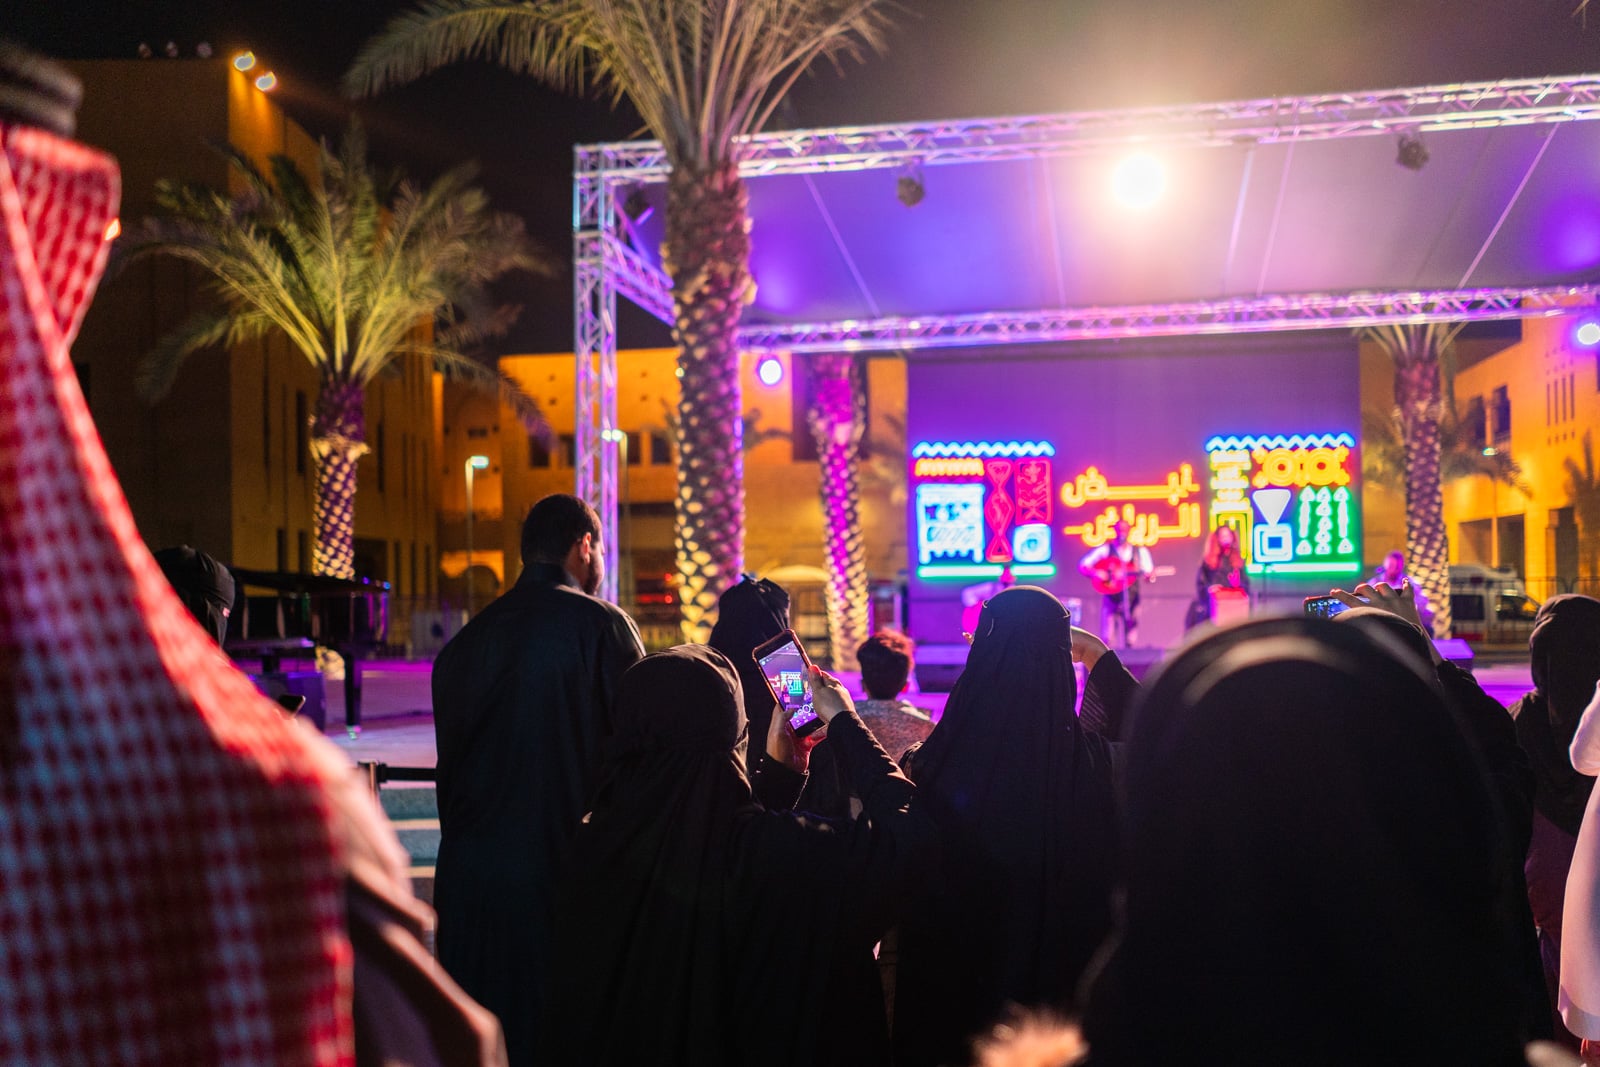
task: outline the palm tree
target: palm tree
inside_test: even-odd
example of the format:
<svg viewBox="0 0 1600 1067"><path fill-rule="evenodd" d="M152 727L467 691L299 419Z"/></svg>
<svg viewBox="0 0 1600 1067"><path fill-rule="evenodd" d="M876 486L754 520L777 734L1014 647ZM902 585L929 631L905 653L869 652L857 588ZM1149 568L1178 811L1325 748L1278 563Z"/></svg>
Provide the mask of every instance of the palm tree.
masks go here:
<svg viewBox="0 0 1600 1067"><path fill-rule="evenodd" d="M185 358L200 350L252 341L279 330L321 375L309 440L316 476L314 572L352 578L357 461L366 451L363 412L364 387L405 353L429 356L443 373L498 388L533 430L545 429L536 405L509 380L467 355L466 347L508 328L517 309L489 305L486 285L512 269L543 269L517 218L491 210L469 167L451 171L426 188L371 169L360 127L351 127L337 154L322 146L317 173L307 175L285 155L270 157L270 178L237 149L221 149L244 187L233 197L200 184L162 181L156 191L157 214L116 244L113 269L147 256L170 256L196 265L208 276L215 303L201 308L159 341L141 368L140 391L153 400L166 393Z"/></svg>
<svg viewBox="0 0 1600 1067"><path fill-rule="evenodd" d="M1395 363L1395 400L1404 455L1408 566L1434 609L1434 633L1447 638L1451 629L1448 559L1448 535L1443 516L1440 421L1444 407L1440 356L1448 351L1463 324L1428 323L1378 326L1362 330L1362 337L1377 343Z"/></svg>
<svg viewBox="0 0 1600 1067"><path fill-rule="evenodd" d="M807 413L808 423L816 442L822 476L819 484L824 521L824 542L828 580L825 589L832 659L835 669L856 670L855 652L868 636L870 609L865 543L859 514L860 448L866 422L865 395L860 382L863 369L856 357L840 354L812 356L812 400Z"/></svg>
<svg viewBox="0 0 1600 1067"><path fill-rule="evenodd" d="M886 21L879 0L426 0L416 11L398 16L360 53L346 79L354 92L372 93L462 59L485 58L571 91L597 87L629 101L667 152L670 169L663 264L672 284L679 377L681 434L675 533L685 636L702 641L712 622L718 595L742 571L744 530L743 466L739 436L742 404L737 331L743 307L754 299L755 288L747 270L750 244L747 192L738 170L741 139L761 130L799 76L818 59L859 55L864 45L878 47Z"/></svg>
<svg viewBox="0 0 1600 1067"><path fill-rule="evenodd" d="M1600 474L1597 470L1592 431L1585 431L1582 444L1582 464L1572 457L1564 458L1563 464L1567 474L1567 492L1573 504L1587 577L1600 582Z"/></svg>

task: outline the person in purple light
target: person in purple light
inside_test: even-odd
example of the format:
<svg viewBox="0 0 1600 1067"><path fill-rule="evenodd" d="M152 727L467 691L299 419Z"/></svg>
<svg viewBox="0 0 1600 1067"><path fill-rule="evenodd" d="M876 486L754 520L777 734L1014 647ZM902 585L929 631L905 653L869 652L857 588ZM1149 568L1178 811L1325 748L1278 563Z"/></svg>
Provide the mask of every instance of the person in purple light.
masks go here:
<svg viewBox="0 0 1600 1067"><path fill-rule="evenodd" d="M1406 569L1404 553L1398 549L1390 552L1369 581L1376 583L1383 583L1398 591L1408 577ZM1433 625L1434 613L1427 596L1422 590L1419 582L1413 578L1411 584L1419 618L1424 631L1430 635L1433 633Z"/></svg>

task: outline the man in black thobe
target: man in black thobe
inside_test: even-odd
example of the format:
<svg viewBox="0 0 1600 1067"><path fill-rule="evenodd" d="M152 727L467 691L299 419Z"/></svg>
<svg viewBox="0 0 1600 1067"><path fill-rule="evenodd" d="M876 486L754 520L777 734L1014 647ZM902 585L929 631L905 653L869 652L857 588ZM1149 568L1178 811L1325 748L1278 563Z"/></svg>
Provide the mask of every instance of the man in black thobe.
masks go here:
<svg viewBox="0 0 1600 1067"><path fill-rule="evenodd" d="M532 1063L535 1024L545 997L553 917L549 907L556 877L583 814L611 725L612 705L621 674L644 654L636 626L623 611L591 595L599 588L603 565L601 528L595 512L575 496L546 496L531 509L522 529L523 574L511 589L481 612L437 655L432 678L438 757L438 798L442 833L435 882L439 961L469 994L501 1019L512 1064Z"/></svg>

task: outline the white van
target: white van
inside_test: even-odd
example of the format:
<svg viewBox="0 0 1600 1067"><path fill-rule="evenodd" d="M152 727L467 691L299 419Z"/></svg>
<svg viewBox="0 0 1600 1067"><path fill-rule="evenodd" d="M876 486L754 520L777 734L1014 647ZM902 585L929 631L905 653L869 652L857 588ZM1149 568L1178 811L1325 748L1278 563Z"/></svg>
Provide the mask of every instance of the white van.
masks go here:
<svg viewBox="0 0 1600 1067"><path fill-rule="evenodd" d="M1525 641L1540 604L1527 595L1525 583L1513 570L1495 569L1476 563L1450 565L1450 596L1453 636L1467 640L1490 643L1515 643Z"/></svg>

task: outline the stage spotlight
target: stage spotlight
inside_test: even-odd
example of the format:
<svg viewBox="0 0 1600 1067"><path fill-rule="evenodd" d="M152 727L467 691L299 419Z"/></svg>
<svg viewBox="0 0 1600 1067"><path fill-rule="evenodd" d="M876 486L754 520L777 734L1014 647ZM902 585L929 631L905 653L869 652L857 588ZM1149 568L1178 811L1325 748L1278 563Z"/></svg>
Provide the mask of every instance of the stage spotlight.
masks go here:
<svg viewBox="0 0 1600 1067"><path fill-rule="evenodd" d="M1399 136L1396 161L1398 165L1413 171L1420 171L1428 163L1430 156L1419 134L1403 134Z"/></svg>
<svg viewBox="0 0 1600 1067"><path fill-rule="evenodd" d="M246 51L236 55L233 59L233 64L236 70L242 72L246 72L250 70L255 66L257 61L252 51Z"/></svg>
<svg viewBox="0 0 1600 1067"><path fill-rule="evenodd" d="M1147 153L1137 153L1123 158L1113 170L1112 179L1113 194L1116 200L1125 207L1137 209L1149 208L1160 199L1165 190L1167 182L1166 170L1161 160Z"/></svg>
<svg viewBox="0 0 1600 1067"><path fill-rule="evenodd" d="M896 197L906 207L915 207L925 198L925 188L919 173L913 173L899 176L896 185Z"/></svg>
<svg viewBox="0 0 1600 1067"><path fill-rule="evenodd" d="M653 208L641 187L635 186L629 192L622 203L622 210L629 219L636 223L642 223L652 214Z"/></svg>
<svg viewBox="0 0 1600 1067"><path fill-rule="evenodd" d="M758 380L767 387L776 387L783 379L784 369L782 361L777 357L768 355L762 358L758 364L757 371Z"/></svg>
<svg viewBox="0 0 1600 1067"><path fill-rule="evenodd" d="M277 85L278 81L274 73L268 71L255 79L255 85L257 89L263 92L271 92Z"/></svg>
<svg viewBox="0 0 1600 1067"><path fill-rule="evenodd" d="M1588 319L1578 325L1573 334L1574 341L1581 347L1592 348L1600 344L1600 321L1593 319Z"/></svg>

